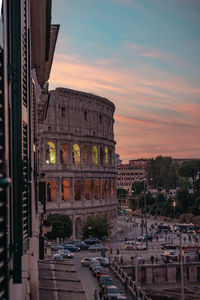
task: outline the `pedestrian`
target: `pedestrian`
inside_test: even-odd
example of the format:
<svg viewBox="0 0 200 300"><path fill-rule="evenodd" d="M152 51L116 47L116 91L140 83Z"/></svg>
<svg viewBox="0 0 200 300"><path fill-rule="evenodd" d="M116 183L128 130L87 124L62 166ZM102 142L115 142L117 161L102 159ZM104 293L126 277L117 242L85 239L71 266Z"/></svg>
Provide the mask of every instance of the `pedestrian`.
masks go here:
<svg viewBox="0 0 200 300"><path fill-rule="evenodd" d="M141 264L142 260L141 254L140 256L139 254L138 259L139 264Z"/></svg>
<svg viewBox="0 0 200 300"><path fill-rule="evenodd" d="M125 289L126 292L128 290L128 286L127 281L126 279L124 283Z"/></svg>
<svg viewBox="0 0 200 300"><path fill-rule="evenodd" d="M150 258L152 264L153 266L154 260L154 256L152 254Z"/></svg>
<svg viewBox="0 0 200 300"><path fill-rule="evenodd" d="M123 264L123 257L121 255L120 262L122 266Z"/></svg>
<svg viewBox="0 0 200 300"><path fill-rule="evenodd" d="M158 234L156 237L158 243Z"/></svg>
<svg viewBox="0 0 200 300"><path fill-rule="evenodd" d="M156 254L155 259L155 263L158 264L158 256Z"/></svg>
<svg viewBox="0 0 200 300"><path fill-rule="evenodd" d="M104 295L102 287L99 291L99 300L102 300Z"/></svg>
<svg viewBox="0 0 200 300"><path fill-rule="evenodd" d="M96 290L95 288L94 295L94 300L98 300L97 288Z"/></svg>

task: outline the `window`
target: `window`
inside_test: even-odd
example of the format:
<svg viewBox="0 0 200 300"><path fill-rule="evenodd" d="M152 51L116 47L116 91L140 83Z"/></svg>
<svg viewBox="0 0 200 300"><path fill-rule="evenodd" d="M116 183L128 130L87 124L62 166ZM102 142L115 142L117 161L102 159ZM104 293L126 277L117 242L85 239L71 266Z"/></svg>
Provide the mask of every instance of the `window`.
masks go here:
<svg viewBox="0 0 200 300"><path fill-rule="evenodd" d="M93 146L92 149L92 163L96 165L98 164L98 151L96 146Z"/></svg>
<svg viewBox="0 0 200 300"><path fill-rule="evenodd" d="M70 182L68 180L64 180L62 183L62 199L63 203L65 201L69 201L70 199Z"/></svg>
<svg viewBox="0 0 200 300"><path fill-rule="evenodd" d="M105 199L105 180L102 180L102 199Z"/></svg>
<svg viewBox="0 0 200 300"><path fill-rule="evenodd" d="M106 146L105 151L105 164L108 164L108 148Z"/></svg>
<svg viewBox="0 0 200 300"><path fill-rule="evenodd" d="M47 201L56 201L56 182L52 180L50 181L49 182L47 186Z"/></svg>
<svg viewBox="0 0 200 300"><path fill-rule="evenodd" d="M95 180L94 183L94 199L97 199L98 201L99 197L99 189L100 191L99 184L99 180Z"/></svg>
<svg viewBox="0 0 200 300"><path fill-rule="evenodd" d="M90 200L91 198L91 182L88 180L86 180L84 184L84 195L86 200Z"/></svg>
<svg viewBox="0 0 200 300"><path fill-rule="evenodd" d="M66 108L65 107L61 107L61 116L62 118L66 118Z"/></svg>
<svg viewBox="0 0 200 300"><path fill-rule="evenodd" d="M80 164L80 148L78 144L74 144L73 147L73 151L72 156L73 154L72 160L73 158L73 164L77 164L76 165Z"/></svg>
<svg viewBox="0 0 200 300"><path fill-rule="evenodd" d="M102 124L102 117L103 116L99 115L99 123Z"/></svg>
<svg viewBox="0 0 200 300"><path fill-rule="evenodd" d="M84 120L87 121L87 111L84 111Z"/></svg>
<svg viewBox="0 0 200 300"><path fill-rule="evenodd" d="M76 180L74 184L74 199L78 201L81 200L81 181L80 180Z"/></svg>
<svg viewBox="0 0 200 300"><path fill-rule="evenodd" d="M56 162L56 149L54 143L50 142L48 142L48 144L49 148L46 151L46 163L49 164L55 164Z"/></svg>

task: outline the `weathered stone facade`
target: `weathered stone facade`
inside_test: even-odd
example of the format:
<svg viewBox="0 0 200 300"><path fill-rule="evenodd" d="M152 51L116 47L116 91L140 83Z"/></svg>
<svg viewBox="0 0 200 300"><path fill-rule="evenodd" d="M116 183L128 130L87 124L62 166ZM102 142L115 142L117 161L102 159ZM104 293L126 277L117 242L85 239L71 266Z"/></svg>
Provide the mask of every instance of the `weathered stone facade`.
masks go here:
<svg viewBox="0 0 200 300"><path fill-rule="evenodd" d="M59 88L49 92L49 103L46 117L44 123L39 125L40 139L40 181L46 181L46 208L47 214L52 213L64 213L70 216L73 222L74 228L74 237L80 237L82 223L89 216L103 215L109 213L111 219L116 216L116 209L117 205L116 196L116 175L114 163L115 144L113 130L114 119L113 118L115 107L113 103L106 99L95 95L63 88Z"/></svg>

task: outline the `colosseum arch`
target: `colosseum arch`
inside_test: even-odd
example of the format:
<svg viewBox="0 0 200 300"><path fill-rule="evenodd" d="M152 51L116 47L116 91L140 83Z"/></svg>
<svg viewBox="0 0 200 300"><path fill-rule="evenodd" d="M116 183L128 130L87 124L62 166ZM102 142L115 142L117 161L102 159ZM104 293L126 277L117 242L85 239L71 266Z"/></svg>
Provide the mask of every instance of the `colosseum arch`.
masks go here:
<svg viewBox="0 0 200 300"><path fill-rule="evenodd" d="M115 180L111 179L111 189L110 187L111 194L111 198L115 197L114 196L114 181Z"/></svg>
<svg viewBox="0 0 200 300"><path fill-rule="evenodd" d="M103 178L102 183L102 199L105 199L105 181Z"/></svg>
<svg viewBox="0 0 200 300"><path fill-rule="evenodd" d="M67 144L63 144L61 145L60 158L60 162L63 164L67 164L69 161L69 146Z"/></svg>
<svg viewBox="0 0 200 300"><path fill-rule="evenodd" d="M55 164L56 162L56 148L54 143L53 142L49 142L47 143L48 145L48 149L46 149L45 157L47 165L48 164Z"/></svg>
<svg viewBox="0 0 200 300"><path fill-rule="evenodd" d="M108 164L109 162L108 152L108 148L106 146L105 149L105 164Z"/></svg>
<svg viewBox="0 0 200 300"><path fill-rule="evenodd" d="M110 197L110 179L107 179L106 182L106 198L109 199Z"/></svg>
<svg viewBox="0 0 200 300"><path fill-rule="evenodd" d="M63 180L62 185L62 202L69 201L70 201L70 182L67 180Z"/></svg>
<svg viewBox="0 0 200 300"><path fill-rule="evenodd" d="M90 200L91 198L91 181L90 180L86 180L84 184L84 196L86 200Z"/></svg>
<svg viewBox="0 0 200 300"><path fill-rule="evenodd" d="M74 198L76 201L80 201L81 199L81 195L82 191L81 186L81 182L80 180L76 180L74 184Z"/></svg>
<svg viewBox="0 0 200 300"><path fill-rule="evenodd" d="M78 144L74 144L73 147L73 154L72 152L73 160L73 164L77 165L80 164L80 148Z"/></svg>
<svg viewBox="0 0 200 300"><path fill-rule="evenodd" d="M56 182L52 180L50 180L47 185L47 201L49 202L53 201L56 202Z"/></svg>
<svg viewBox="0 0 200 300"><path fill-rule="evenodd" d="M94 199L97 199L97 201L100 197L100 193L99 180L97 179L98 180L94 180Z"/></svg>
<svg viewBox="0 0 200 300"><path fill-rule="evenodd" d="M92 163L96 165L98 165L98 151L97 146L93 146L92 149Z"/></svg>

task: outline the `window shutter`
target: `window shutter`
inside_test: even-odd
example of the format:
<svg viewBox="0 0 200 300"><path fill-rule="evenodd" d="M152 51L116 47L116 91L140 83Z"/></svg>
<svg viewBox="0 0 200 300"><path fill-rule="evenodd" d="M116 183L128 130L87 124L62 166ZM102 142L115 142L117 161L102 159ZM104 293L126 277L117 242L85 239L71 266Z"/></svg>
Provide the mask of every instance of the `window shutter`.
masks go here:
<svg viewBox="0 0 200 300"><path fill-rule="evenodd" d="M8 179L6 178L5 167L5 136L4 101L4 82L3 77L4 79L3 64L3 50L0 46L0 299L4 300L8 299L8 271L7 242L7 201L8 203L7 194L7 189Z"/></svg>

